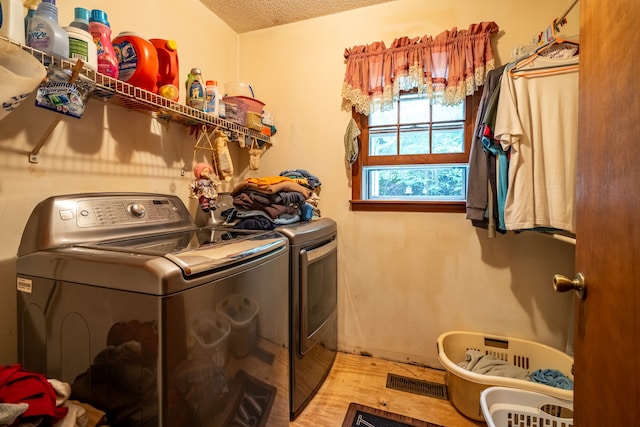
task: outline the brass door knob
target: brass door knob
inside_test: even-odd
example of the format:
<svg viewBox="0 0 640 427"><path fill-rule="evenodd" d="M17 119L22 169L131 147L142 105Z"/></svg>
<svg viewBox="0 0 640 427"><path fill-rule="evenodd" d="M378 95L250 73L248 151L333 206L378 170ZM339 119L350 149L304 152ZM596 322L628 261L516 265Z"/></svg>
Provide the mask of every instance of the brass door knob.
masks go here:
<svg viewBox="0 0 640 427"><path fill-rule="evenodd" d="M553 287L556 292L566 292L571 290L575 291L578 298L583 299L586 297L586 284L585 279L582 273L578 273L575 279L572 280L563 275L558 274L554 275L553 280Z"/></svg>

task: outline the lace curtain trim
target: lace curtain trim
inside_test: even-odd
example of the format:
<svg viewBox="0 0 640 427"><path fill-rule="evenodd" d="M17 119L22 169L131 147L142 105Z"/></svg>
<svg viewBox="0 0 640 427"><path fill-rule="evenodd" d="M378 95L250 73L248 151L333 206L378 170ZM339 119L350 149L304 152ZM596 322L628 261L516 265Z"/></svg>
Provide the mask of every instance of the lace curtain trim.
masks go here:
<svg viewBox="0 0 640 427"><path fill-rule="evenodd" d="M419 93L437 102L447 105L452 105L461 102L483 85L488 72L495 68L495 63L492 50L490 37L500 29L493 21L470 25L467 30L446 30L434 38L430 36L411 38L405 36L395 40L390 48L386 48L384 42L376 42L345 49L346 71L342 89L343 109L349 111L353 108L359 113L368 115L370 111L384 111L392 108L401 91L417 88Z"/></svg>

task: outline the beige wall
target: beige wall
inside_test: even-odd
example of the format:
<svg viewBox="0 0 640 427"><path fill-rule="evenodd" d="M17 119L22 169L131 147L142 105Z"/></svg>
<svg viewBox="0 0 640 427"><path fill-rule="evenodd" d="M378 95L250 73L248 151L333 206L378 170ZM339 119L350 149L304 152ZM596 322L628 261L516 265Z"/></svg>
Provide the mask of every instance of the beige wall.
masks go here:
<svg viewBox="0 0 640 427"><path fill-rule="evenodd" d="M564 349L570 316L571 296L555 294L550 286L553 273L573 274L573 246L537 235L508 235L489 240L483 230L474 229L462 214L370 213L349 211L350 181L344 162L343 134L350 114L340 110L340 93L344 69L343 52L346 47L382 40L389 44L398 36L435 35L443 30L492 19L502 28L494 42L498 58L505 64L513 47L527 43L565 9L552 0L523 2L461 0L446 2L403 0L264 30L237 35L196 0L174 2L169 0L132 2L84 0L82 7L106 9L115 33L132 29L148 37L174 38L178 41L182 81L191 66L202 67L205 77L221 81L248 81L274 117L278 131L257 172L248 170L248 153L234 146L236 176L229 186L248 176L276 175L283 169L302 168L322 179L321 214L336 219L339 227L339 309L341 349L348 352L365 352L390 359L437 365L435 342L440 333L451 330L469 330L531 339ZM0 252L0 363L16 362L15 255L26 219L36 203L49 195L75 192L132 190L179 194L195 214L197 206L188 196L189 174L181 176L182 165L191 162L194 140L183 126L158 122L146 116L91 100L83 119L63 119L41 151L39 163L30 165L27 154L50 125L54 113L35 108L32 97L0 124L0 221L3 225ZM61 23L71 21L74 7L59 2ZM575 10L569 17L568 32L578 19ZM168 27L159 23L168 20L174 24Z"/></svg>

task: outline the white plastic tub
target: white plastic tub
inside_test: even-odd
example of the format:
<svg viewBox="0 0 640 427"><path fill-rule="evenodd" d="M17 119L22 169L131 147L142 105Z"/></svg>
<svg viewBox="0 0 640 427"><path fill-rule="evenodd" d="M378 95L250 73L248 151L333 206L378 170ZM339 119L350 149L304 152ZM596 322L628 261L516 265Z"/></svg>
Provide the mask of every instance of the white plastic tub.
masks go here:
<svg viewBox="0 0 640 427"><path fill-rule="evenodd" d="M229 322L231 329L229 339L229 343L231 351L236 357L241 358L246 357L255 345L257 337L257 317L259 310L258 302L241 294L231 294L226 297L217 304L217 312Z"/></svg>
<svg viewBox="0 0 640 427"><path fill-rule="evenodd" d="M482 392L480 398L481 408L488 427L529 427L536 426L573 427L573 401L559 399L543 394L517 389L501 387L489 387Z"/></svg>
<svg viewBox="0 0 640 427"><path fill-rule="evenodd" d="M472 332L452 331L440 335L437 342L438 357L446 372L446 380L449 398L454 407L464 415L475 420L484 420L480 405L480 393L489 387L496 386L508 387L540 393L568 401L573 401L573 391L554 387L531 381L475 373L459 366L458 363L465 361L465 354L467 350L477 350L489 355L494 356L526 370L531 373L539 369L555 369L572 379L573 358L565 353L551 347L530 341L520 339L498 336L493 336Z"/></svg>

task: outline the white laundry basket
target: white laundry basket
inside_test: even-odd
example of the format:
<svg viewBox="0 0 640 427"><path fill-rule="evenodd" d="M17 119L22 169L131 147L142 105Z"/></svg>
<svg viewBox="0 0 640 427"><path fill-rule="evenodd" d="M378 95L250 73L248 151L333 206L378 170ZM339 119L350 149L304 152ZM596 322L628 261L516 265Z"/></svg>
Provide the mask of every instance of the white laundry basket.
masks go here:
<svg viewBox="0 0 640 427"><path fill-rule="evenodd" d="M458 363L465 361L465 354L467 350L477 350L485 354L494 356L526 370L531 373L539 369L555 369L572 379L573 358L565 353L551 347L530 341L515 338L487 335L480 333L456 331L452 331L440 335L437 342L438 357L446 372L446 377L449 399L456 409L469 418L476 420L484 420L480 405L480 393L491 386L508 387L540 393L568 401L573 401L573 391L550 386L532 381L475 373L459 366Z"/></svg>
<svg viewBox="0 0 640 427"><path fill-rule="evenodd" d="M46 75L46 69L38 60L28 53L23 50L20 46L6 40L0 38L0 121L17 107L26 97L38 87L38 85Z"/></svg>
<svg viewBox="0 0 640 427"><path fill-rule="evenodd" d="M254 300L241 294L231 294L226 297L217 304L217 312L225 318L229 322L231 329L229 340L230 351L238 358L242 358L248 355L251 350L255 345L257 337L257 317L259 309L258 303Z"/></svg>
<svg viewBox="0 0 640 427"><path fill-rule="evenodd" d="M480 402L483 415L489 427L543 427L547 426L560 427L573 427L573 401L559 399L543 394L524 390L502 387L489 387L481 393Z"/></svg>

